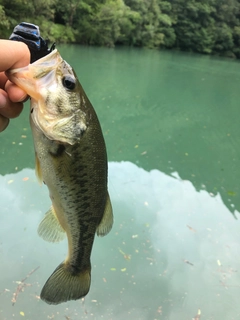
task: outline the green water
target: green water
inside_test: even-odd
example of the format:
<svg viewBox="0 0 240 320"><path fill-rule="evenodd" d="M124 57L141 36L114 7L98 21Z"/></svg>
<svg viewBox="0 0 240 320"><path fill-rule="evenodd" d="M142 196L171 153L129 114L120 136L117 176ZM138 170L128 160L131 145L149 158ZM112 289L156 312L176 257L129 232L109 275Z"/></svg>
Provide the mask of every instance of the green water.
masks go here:
<svg viewBox="0 0 240 320"><path fill-rule="evenodd" d="M152 320L156 319L173 320L201 319L208 320L231 320L240 318L239 296L240 292L240 226L239 222L240 200L240 119L240 67L239 62L210 57L169 52L120 48L121 49L90 48L74 46L59 46L60 53L74 68L99 117L107 145L109 160L109 186L115 217L114 228L106 238L96 238L92 255L92 279L91 290L85 299L50 307L39 299L40 291L46 280L58 264L65 258L67 251L67 241L56 244L47 243L38 237L36 230L42 217L50 205L47 188L39 186L34 173L34 156L31 134L28 122L28 106L19 118L12 121L8 129L0 135L1 147L0 196L1 202L0 221L0 320L17 319L65 319L72 320L87 319L122 320L127 319ZM16 291L22 279L24 284L22 291ZM12 299L17 292L16 302L12 306Z"/></svg>

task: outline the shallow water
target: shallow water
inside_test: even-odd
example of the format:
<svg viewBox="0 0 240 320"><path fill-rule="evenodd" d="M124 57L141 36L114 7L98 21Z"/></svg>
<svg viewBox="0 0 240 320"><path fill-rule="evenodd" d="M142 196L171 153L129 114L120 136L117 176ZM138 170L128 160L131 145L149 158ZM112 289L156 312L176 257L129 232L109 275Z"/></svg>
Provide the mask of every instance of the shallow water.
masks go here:
<svg viewBox="0 0 240 320"><path fill-rule="evenodd" d="M123 48L114 49L59 46L63 56L75 69L84 88L98 113L106 141L109 155L109 188L114 211L115 221L113 229L109 235L103 238L96 238L92 254L92 279L91 290L85 299L50 307L39 299L41 289L49 275L64 258L67 252L67 241L56 244L47 243L38 237L36 230L42 217L50 205L47 188L39 186L34 171L34 154L28 120L28 109L1 134L1 165L0 188L1 192L0 235L0 319L110 319L162 319L166 320L205 319L239 319L240 313L238 298L240 287L238 254L240 250L239 199L239 89L239 62L195 55Z"/></svg>

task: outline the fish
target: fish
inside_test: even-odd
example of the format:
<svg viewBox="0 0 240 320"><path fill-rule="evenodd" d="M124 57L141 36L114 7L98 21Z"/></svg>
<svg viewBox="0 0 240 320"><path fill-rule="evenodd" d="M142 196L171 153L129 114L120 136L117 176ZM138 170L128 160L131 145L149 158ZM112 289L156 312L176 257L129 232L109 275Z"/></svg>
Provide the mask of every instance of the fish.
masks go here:
<svg viewBox="0 0 240 320"><path fill-rule="evenodd" d="M56 48L46 56L25 67L7 71L7 75L10 80L25 91L31 97L30 110L30 123L33 137L35 152L35 170L39 181L47 185L52 205L45 215L38 228L39 235L46 241L57 242L67 236L68 244L68 253L65 259L52 273L42 288L40 296L42 300L49 304L57 304L71 300L76 300L86 296L90 289L91 277L91 253L94 241L95 235L104 236L111 230L113 223L113 215L111 202L108 191L108 167L106 147L99 120L93 107L82 87L73 69L61 56Z"/></svg>

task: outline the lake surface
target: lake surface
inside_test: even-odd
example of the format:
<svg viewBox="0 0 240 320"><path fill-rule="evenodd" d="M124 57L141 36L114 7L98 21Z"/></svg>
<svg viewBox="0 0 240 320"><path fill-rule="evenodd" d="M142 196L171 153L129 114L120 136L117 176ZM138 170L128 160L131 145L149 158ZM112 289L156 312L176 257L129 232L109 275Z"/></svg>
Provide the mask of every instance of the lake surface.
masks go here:
<svg viewBox="0 0 240 320"><path fill-rule="evenodd" d="M10 122L8 129L0 135L1 147L0 196L1 202L0 221L0 320L25 319L33 320L54 319L72 320L87 319L122 320L128 319L151 320L198 320L240 319L239 297L240 293L240 225L239 220L240 196L240 65L238 61L173 52L126 48L111 49L76 46L58 46L60 53L74 68L99 117L107 145L109 162L109 189L114 211L115 222L111 233L103 238L96 237L92 254L92 282L90 292L84 299L51 307L39 299L41 289L50 274L65 257L67 252L67 241L52 245L37 236L37 226L50 205L47 187L39 187L34 171L34 155L32 139L28 121L29 108L28 103L21 117Z"/></svg>

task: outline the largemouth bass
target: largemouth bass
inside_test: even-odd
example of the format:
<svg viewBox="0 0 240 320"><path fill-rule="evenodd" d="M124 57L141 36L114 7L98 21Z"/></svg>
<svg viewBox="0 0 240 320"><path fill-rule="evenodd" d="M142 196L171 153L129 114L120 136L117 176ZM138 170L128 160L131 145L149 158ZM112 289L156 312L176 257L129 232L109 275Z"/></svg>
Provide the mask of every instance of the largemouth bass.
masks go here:
<svg viewBox="0 0 240 320"><path fill-rule="evenodd" d="M34 141L36 160L36 176L47 185L52 203L51 207L40 224L38 230L40 236L48 241L60 241L66 232L68 243L68 254L65 260L55 270L46 282L41 292L41 299L50 304L57 304L70 300L77 300L86 295L89 291L91 279L91 266L90 259L95 233L100 236L104 236L111 230L113 222L112 209L107 186L107 157L105 144L98 118L77 77L70 65L60 57L59 53L56 49L49 54L26 67L8 71L8 77L31 97L31 105L30 122Z"/></svg>

